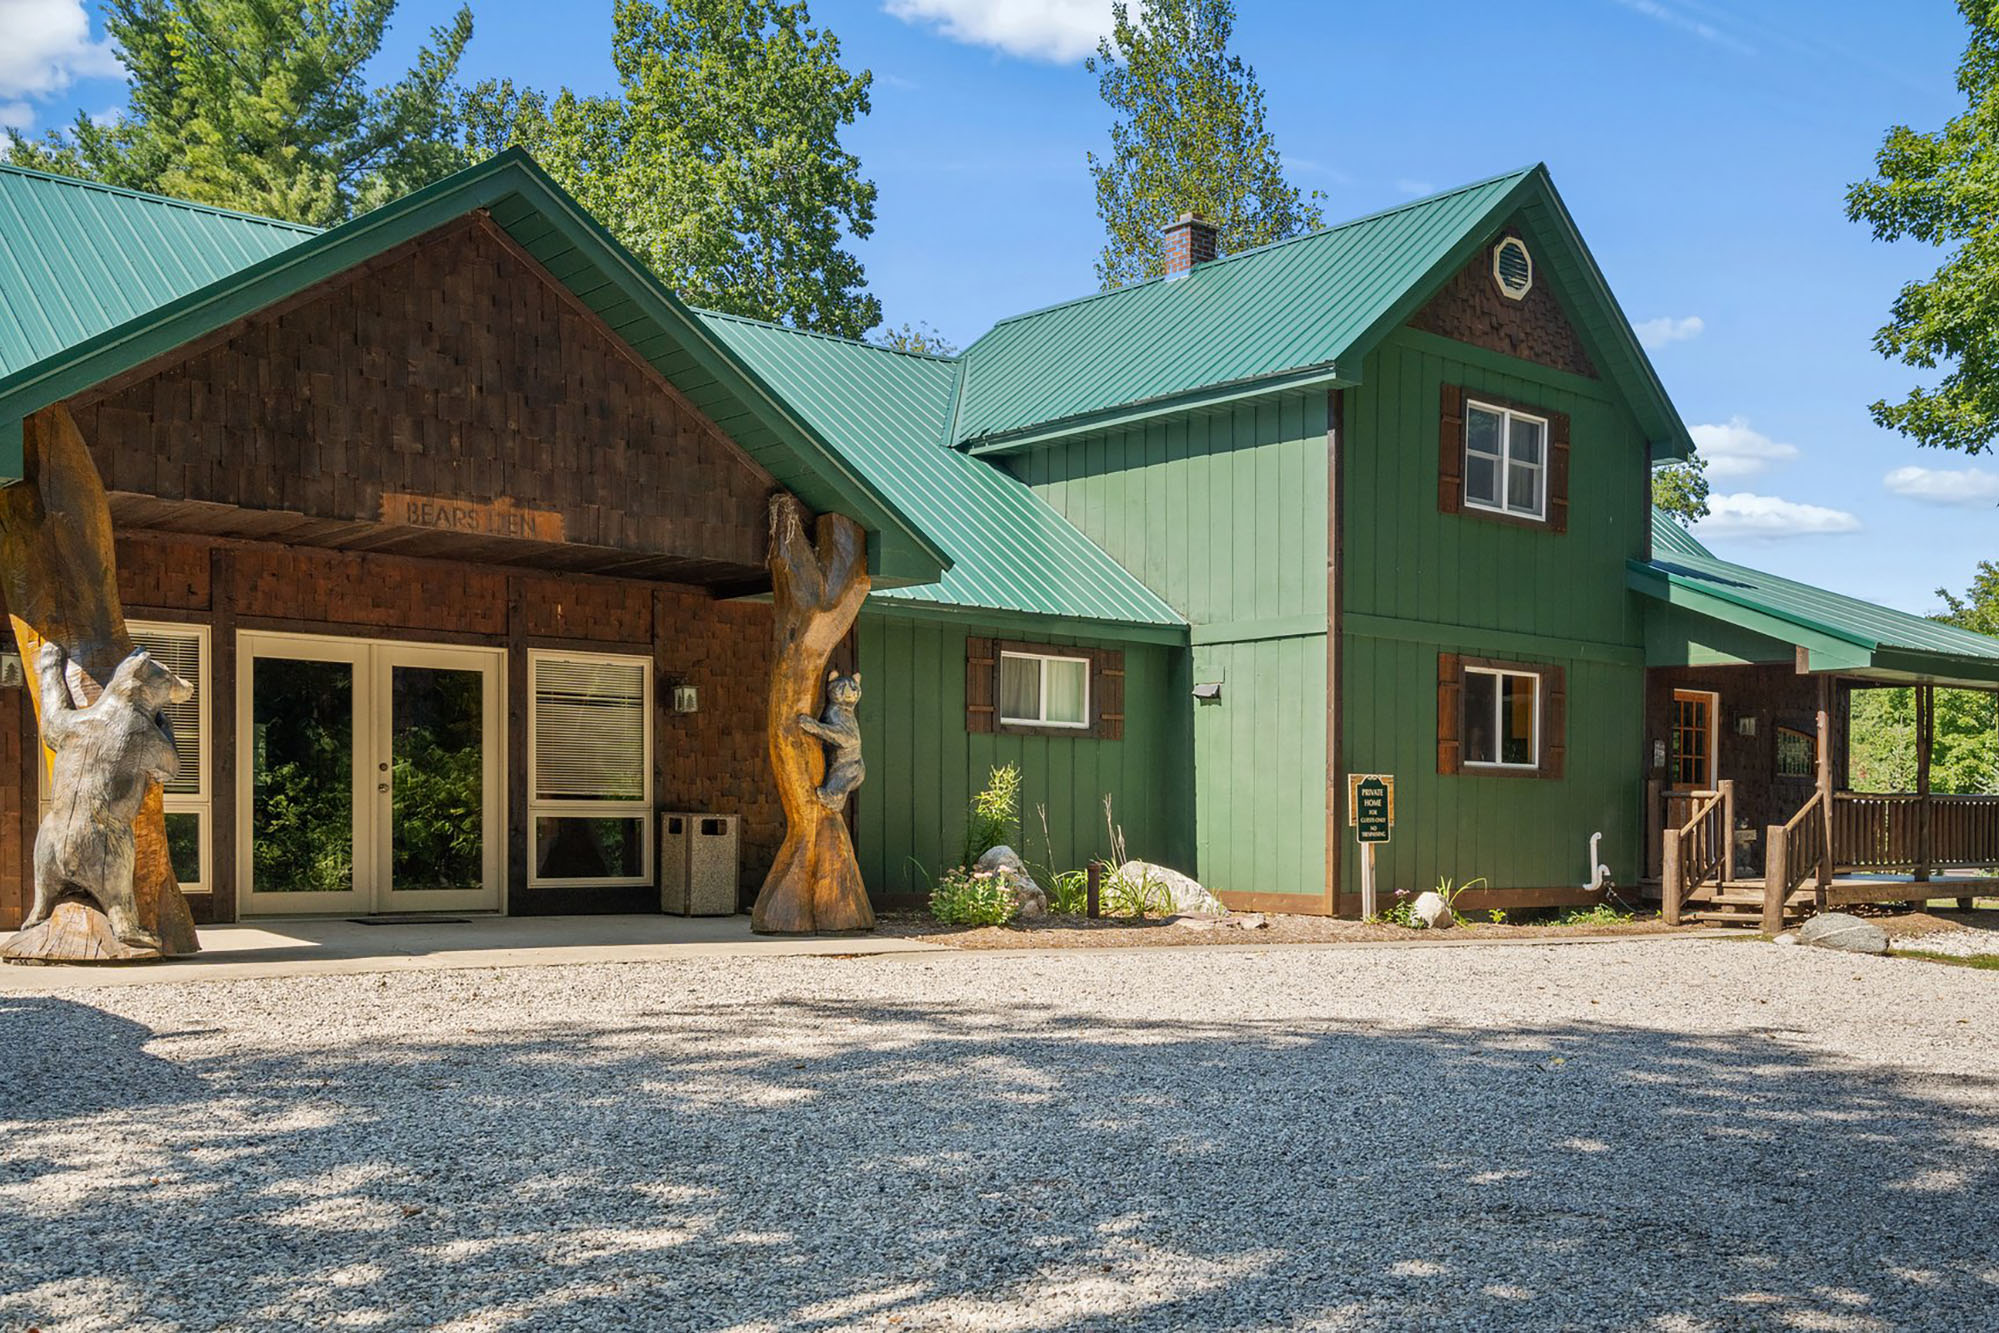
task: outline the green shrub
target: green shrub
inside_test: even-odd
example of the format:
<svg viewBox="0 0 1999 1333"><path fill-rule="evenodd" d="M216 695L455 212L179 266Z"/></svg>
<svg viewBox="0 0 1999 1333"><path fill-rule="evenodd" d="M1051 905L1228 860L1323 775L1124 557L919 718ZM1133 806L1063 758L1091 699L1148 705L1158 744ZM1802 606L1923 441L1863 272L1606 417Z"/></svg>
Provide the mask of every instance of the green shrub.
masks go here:
<svg viewBox="0 0 1999 1333"><path fill-rule="evenodd" d="M1616 924L1627 922L1633 919L1632 914L1617 908L1606 902L1587 908L1572 909L1557 917L1552 923L1559 926L1582 926Z"/></svg>
<svg viewBox="0 0 1999 1333"><path fill-rule="evenodd" d="M1070 870L1051 875L1047 881L1050 912L1061 915L1083 915L1087 909L1087 872L1083 870Z"/></svg>
<svg viewBox="0 0 1999 1333"><path fill-rule="evenodd" d="M1120 917L1142 918L1151 915L1170 915L1173 909L1171 890L1162 882L1152 880L1149 875L1129 876L1113 872L1103 881L1101 906L1105 915Z"/></svg>
<svg viewBox="0 0 1999 1333"><path fill-rule="evenodd" d="M1399 890L1394 894L1393 901L1385 908L1367 919L1368 923L1393 925L1411 929L1422 928L1422 922L1413 914L1413 897L1405 890Z"/></svg>
<svg viewBox="0 0 1999 1333"><path fill-rule="evenodd" d="M1018 766L1010 763L992 768L986 788L973 796L968 809L962 863L966 867L974 865L983 854L995 846L1013 844L1019 821L1018 804L1021 776Z"/></svg>
<svg viewBox="0 0 1999 1333"><path fill-rule="evenodd" d="M947 924L970 925L1003 925L1012 919L1016 909L1015 899L1003 876L996 872L978 872L960 866L946 872L933 887L930 896L930 909L934 918Z"/></svg>

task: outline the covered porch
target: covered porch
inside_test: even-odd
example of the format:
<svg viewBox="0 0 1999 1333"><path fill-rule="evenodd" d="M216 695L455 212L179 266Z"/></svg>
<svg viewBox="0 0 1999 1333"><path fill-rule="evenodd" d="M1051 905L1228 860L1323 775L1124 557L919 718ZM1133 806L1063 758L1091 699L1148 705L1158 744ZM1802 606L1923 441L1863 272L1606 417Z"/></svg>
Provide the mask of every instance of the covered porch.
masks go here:
<svg viewBox="0 0 1999 1333"><path fill-rule="evenodd" d="M1774 931L1803 915L1836 906L1956 899L1961 907L1999 887L1999 794L1986 774L1986 791L1936 791L1937 705L1940 690L1999 692L1999 640L1716 560L1681 532L1683 545L1655 536L1655 558L1632 566L1631 586L1661 602L1648 633L1646 832L1648 893L1657 895L1665 919L1733 923ZM1896 789L1880 791L1881 775L1854 765L1854 701L1877 689L1907 689L1913 706L1912 762L1898 770Z"/></svg>

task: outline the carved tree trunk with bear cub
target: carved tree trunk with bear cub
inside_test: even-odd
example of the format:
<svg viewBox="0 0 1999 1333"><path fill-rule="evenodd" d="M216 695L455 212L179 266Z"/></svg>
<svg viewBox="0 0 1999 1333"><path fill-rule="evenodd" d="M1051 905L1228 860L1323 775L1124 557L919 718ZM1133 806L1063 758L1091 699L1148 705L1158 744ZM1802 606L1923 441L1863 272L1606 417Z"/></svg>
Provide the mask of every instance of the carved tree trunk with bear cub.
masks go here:
<svg viewBox="0 0 1999 1333"><path fill-rule="evenodd" d="M794 497L781 495L772 500L769 566L772 573L776 644L767 703L767 741L788 830L752 911L752 929L761 933L801 933L869 930L875 923L844 818L847 797L863 776L851 716L859 691L859 677L840 678L826 718L821 718L820 689L833 681L826 668L831 654L852 626L870 588L864 530L848 516L829 514L817 518L816 541L806 538L804 509ZM838 759L829 775L825 744L833 745Z"/></svg>
<svg viewBox="0 0 1999 1333"><path fill-rule="evenodd" d="M67 409L59 405L39 411L24 422L24 481L0 490L0 583L44 737L73 748L60 764L63 783L84 776L89 793L52 786L57 832L37 838L38 881L45 867L52 878L38 890L37 914L48 918L16 934L0 951L9 961L108 962L194 954L200 950L191 916L170 866L159 775L171 771L171 732L149 733L165 700L187 686L139 653L126 629L118 592L109 509L100 476ZM101 710L93 708L116 677L118 689ZM133 869L128 881L122 878L125 857ZM44 766L55 757L45 746Z"/></svg>

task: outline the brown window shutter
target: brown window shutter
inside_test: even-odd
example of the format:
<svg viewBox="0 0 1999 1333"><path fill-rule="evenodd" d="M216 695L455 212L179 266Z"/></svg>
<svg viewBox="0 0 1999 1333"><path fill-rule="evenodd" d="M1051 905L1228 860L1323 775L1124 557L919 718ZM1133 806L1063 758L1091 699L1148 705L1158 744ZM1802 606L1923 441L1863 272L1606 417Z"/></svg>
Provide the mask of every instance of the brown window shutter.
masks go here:
<svg viewBox="0 0 1999 1333"><path fill-rule="evenodd" d="M1565 762L1566 716L1565 670L1561 666L1541 666L1541 758L1538 776L1549 779L1563 778Z"/></svg>
<svg viewBox="0 0 1999 1333"><path fill-rule="evenodd" d="M1548 528L1555 533L1565 533L1568 527L1570 460L1570 417L1567 413L1549 412L1548 520Z"/></svg>
<svg viewBox="0 0 1999 1333"><path fill-rule="evenodd" d="M1462 687L1463 672L1460 655L1440 652L1438 660L1437 703L1437 770L1439 774L1452 775L1461 771Z"/></svg>
<svg viewBox="0 0 1999 1333"><path fill-rule="evenodd" d="M1093 663L1092 706L1095 737L1105 740L1121 741L1124 734L1124 653L1120 650L1096 650L1091 653Z"/></svg>
<svg viewBox="0 0 1999 1333"><path fill-rule="evenodd" d="M996 730L997 649L992 638L968 637L966 651L966 731L975 734L991 734Z"/></svg>
<svg viewBox="0 0 1999 1333"><path fill-rule="evenodd" d="M1464 395L1461 386L1445 383L1441 387L1439 446L1439 481L1438 504L1441 512L1451 515L1462 512L1464 431L1463 409Z"/></svg>

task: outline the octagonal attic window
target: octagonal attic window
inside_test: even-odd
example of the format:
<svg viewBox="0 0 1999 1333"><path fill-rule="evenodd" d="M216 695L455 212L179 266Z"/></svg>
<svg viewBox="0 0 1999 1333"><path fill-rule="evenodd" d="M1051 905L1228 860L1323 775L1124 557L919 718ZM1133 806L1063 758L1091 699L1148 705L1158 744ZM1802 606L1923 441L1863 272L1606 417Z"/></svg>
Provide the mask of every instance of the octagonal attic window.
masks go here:
<svg viewBox="0 0 1999 1333"><path fill-rule="evenodd" d="M1495 280L1503 295L1512 300L1521 300L1529 293L1533 283L1533 269L1531 257L1523 241L1516 237L1506 237L1493 250L1493 269Z"/></svg>

